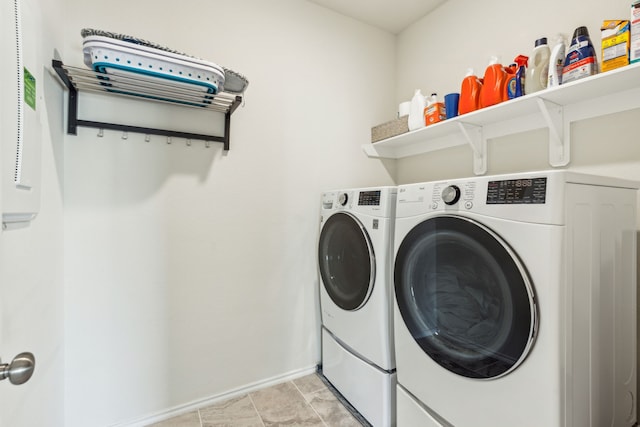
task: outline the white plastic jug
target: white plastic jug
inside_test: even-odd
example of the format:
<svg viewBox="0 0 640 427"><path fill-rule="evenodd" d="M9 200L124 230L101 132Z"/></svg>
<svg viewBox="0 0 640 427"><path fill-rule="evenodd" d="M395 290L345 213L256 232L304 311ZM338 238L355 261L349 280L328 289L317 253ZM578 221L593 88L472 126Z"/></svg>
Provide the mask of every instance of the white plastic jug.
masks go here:
<svg viewBox="0 0 640 427"><path fill-rule="evenodd" d="M539 38L535 43L535 47L529 61L525 83L525 93L528 94L536 92L546 88L547 84L549 68L550 52L549 46L547 44L547 37Z"/></svg>
<svg viewBox="0 0 640 427"><path fill-rule="evenodd" d="M408 127L410 131L425 127L424 110L426 106L425 98L422 94L420 89L417 89L411 101L411 105L408 120Z"/></svg>

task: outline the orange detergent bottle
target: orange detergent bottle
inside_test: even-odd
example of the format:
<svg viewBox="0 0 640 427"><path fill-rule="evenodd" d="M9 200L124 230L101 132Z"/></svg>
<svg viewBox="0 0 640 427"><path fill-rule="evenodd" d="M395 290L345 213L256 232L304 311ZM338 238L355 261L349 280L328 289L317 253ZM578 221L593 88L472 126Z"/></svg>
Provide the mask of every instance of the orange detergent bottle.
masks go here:
<svg viewBox="0 0 640 427"><path fill-rule="evenodd" d="M515 63L511 63L508 67L504 67L507 74L506 82L504 86L503 101L505 101L514 98L515 88L516 73L519 66Z"/></svg>
<svg viewBox="0 0 640 427"><path fill-rule="evenodd" d="M498 57L492 57L488 66L485 71L480 99L480 107L488 107L502 102L507 99L507 86L509 78L508 73L502 65L498 63Z"/></svg>
<svg viewBox="0 0 640 427"><path fill-rule="evenodd" d="M437 123L446 119L445 107L443 103L438 101L436 93L432 93L430 97L427 105L424 110L425 120L425 125L428 126L432 124Z"/></svg>
<svg viewBox="0 0 640 427"><path fill-rule="evenodd" d="M458 111L459 115L465 114L476 110L480 108L479 104L481 91L483 84L481 79L474 75L473 69L468 69L467 73L461 84Z"/></svg>

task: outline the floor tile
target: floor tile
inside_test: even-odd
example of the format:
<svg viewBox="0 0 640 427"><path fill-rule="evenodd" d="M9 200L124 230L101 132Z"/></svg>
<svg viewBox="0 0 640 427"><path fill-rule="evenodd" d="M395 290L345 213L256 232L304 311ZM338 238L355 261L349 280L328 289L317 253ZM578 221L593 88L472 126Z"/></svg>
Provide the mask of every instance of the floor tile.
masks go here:
<svg viewBox="0 0 640 427"><path fill-rule="evenodd" d="M316 373L223 401L177 417L153 424L147 427L270 427L274 426L309 427L361 427L362 425L340 401Z"/></svg>
<svg viewBox="0 0 640 427"><path fill-rule="evenodd" d="M325 389L312 394L308 398L310 404L326 424L327 426L334 427L361 427L362 424L352 416L350 412L346 409L329 389Z"/></svg>
<svg viewBox="0 0 640 427"><path fill-rule="evenodd" d="M326 390L327 388L318 375L314 373L297 379L294 379L293 382L308 402L308 395L322 390Z"/></svg>
<svg viewBox="0 0 640 427"><path fill-rule="evenodd" d="M239 397L230 399L211 406L200 409L200 414L202 421L202 427L262 427L264 426L249 396L245 395Z"/></svg>
<svg viewBox="0 0 640 427"><path fill-rule="evenodd" d="M201 427L200 417L197 411L184 414L180 416L169 419L161 422L155 423L147 427Z"/></svg>
<svg viewBox="0 0 640 427"><path fill-rule="evenodd" d="M303 426L324 427L323 422L316 413L307 403L302 395L292 382L287 382L264 389L249 394L261 418L266 426Z"/></svg>

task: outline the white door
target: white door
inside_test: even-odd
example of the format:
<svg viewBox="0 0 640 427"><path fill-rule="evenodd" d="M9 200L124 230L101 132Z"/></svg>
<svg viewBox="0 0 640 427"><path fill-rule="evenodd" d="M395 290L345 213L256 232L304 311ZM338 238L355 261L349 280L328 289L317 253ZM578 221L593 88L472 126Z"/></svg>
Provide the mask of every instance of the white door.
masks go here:
<svg viewBox="0 0 640 427"><path fill-rule="evenodd" d="M32 404L36 387L30 387L24 384L31 376L33 369L32 360L25 354L21 354L27 341L35 342L35 336L32 332L36 323L30 320L25 321L25 317L34 318L32 301L38 301L37 288L26 285L34 282L28 278L27 270L38 268L38 264L32 263L26 270L27 260L35 251L31 251L34 233L23 230L6 231L2 229L0 235L0 427L29 426L33 418L29 413L36 407ZM14 161L7 156L7 147L15 146L18 117L18 91L17 76L21 69L16 52L16 4L13 0L0 2L0 53L4 59L0 72L0 176L4 183L7 178L5 174L13 172L6 162ZM0 189L0 212L4 212L6 196ZM8 233L20 233L8 237ZM15 245L16 240L23 243Z"/></svg>

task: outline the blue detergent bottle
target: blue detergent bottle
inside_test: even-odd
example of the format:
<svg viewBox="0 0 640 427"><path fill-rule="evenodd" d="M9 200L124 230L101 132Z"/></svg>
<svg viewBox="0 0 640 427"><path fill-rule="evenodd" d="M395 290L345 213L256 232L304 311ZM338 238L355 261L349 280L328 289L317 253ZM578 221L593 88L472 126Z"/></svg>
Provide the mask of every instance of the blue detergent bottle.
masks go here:
<svg viewBox="0 0 640 427"><path fill-rule="evenodd" d="M514 97L519 97L525 95L525 89L526 69L528 65L528 57L524 55L520 55L515 58L515 61L518 66L516 73L515 84L515 90Z"/></svg>
<svg viewBox="0 0 640 427"><path fill-rule="evenodd" d="M570 46L565 59L562 74L562 83L564 84L587 77L598 73L598 64L595 49L590 39L587 27L582 26L577 28L574 32Z"/></svg>

